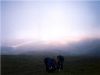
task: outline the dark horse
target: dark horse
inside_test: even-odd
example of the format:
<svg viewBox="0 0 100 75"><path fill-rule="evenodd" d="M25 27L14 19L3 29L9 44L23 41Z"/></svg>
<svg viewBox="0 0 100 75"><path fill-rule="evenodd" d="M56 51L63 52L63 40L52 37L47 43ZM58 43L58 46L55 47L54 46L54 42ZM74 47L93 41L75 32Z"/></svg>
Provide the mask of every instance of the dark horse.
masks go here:
<svg viewBox="0 0 100 75"><path fill-rule="evenodd" d="M56 63L55 59L47 57L47 58L44 59L45 67L46 65L46 71L49 72L54 72L56 69Z"/></svg>
<svg viewBox="0 0 100 75"><path fill-rule="evenodd" d="M58 56L57 57L57 62L55 59L47 57L44 59L44 61L47 73L48 72L54 72L56 70L60 70L58 71L63 70L63 67L64 57L60 55Z"/></svg>
<svg viewBox="0 0 100 75"><path fill-rule="evenodd" d="M57 69L60 70L58 71L63 70L64 57L62 55L58 55L60 56L57 56Z"/></svg>

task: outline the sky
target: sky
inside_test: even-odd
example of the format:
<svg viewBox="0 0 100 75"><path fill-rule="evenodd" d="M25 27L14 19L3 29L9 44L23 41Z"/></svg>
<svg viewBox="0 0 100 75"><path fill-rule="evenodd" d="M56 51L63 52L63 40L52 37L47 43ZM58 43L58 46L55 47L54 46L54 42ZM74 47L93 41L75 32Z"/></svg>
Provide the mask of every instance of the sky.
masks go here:
<svg viewBox="0 0 100 75"><path fill-rule="evenodd" d="M33 42L41 43L60 44L65 44L71 41L83 40L85 38L100 38L100 1L64 1L66 0L59 1L53 0L55 1L47 1L43 0L39 1L23 1L25 0L19 1L10 1L4 0L6 1L1 1L1 33L2 43L10 45L11 43L11 46L16 47Z"/></svg>

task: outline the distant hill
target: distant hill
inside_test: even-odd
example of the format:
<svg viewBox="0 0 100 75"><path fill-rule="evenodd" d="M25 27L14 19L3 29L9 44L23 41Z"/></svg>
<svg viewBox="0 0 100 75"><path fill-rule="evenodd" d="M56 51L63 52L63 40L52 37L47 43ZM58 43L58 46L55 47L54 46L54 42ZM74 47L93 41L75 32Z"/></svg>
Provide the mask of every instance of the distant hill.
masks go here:
<svg viewBox="0 0 100 75"><path fill-rule="evenodd" d="M32 55L39 55L37 54L42 55L50 55L51 54L56 55L60 54L67 55L79 55L94 56L100 56L100 39L86 39L84 40L79 42L71 43L68 45L61 47L53 47L55 46L51 47L48 47L40 50L40 48L37 48L34 46L22 48L14 49L11 47L1 47L1 54L4 55L17 54Z"/></svg>
<svg viewBox="0 0 100 75"><path fill-rule="evenodd" d="M15 54L15 50L14 52L13 48L9 47L5 46L7 47L3 46L1 48L1 54L4 55L10 55Z"/></svg>
<svg viewBox="0 0 100 75"><path fill-rule="evenodd" d="M73 50L71 50L73 54L85 55L92 56L100 56L100 39L88 39L84 40L75 44L76 43L73 44L71 49Z"/></svg>

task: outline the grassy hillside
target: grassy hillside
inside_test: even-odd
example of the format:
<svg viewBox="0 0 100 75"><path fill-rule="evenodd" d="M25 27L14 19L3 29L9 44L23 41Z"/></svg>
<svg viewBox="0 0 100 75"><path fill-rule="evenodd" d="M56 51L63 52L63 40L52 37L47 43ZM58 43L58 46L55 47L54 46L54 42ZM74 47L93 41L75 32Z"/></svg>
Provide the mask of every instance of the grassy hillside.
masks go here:
<svg viewBox="0 0 100 75"><path fill-rule="evenodd" d="M100 59L98 58L93 58L93 57L91 58L87 57L89 58L84 57L86 58L76 56L72 57L73 56L66 56L65 59L64 66L64 70L60 72L57 72L57 71L53 73L46 73L45 70L45 66L43 62L43 60L45 56L41 56L37 55L38 56L21 55L2 55L1 58L1 75L100 75ZM52 56L52 57L56 58L53 56Z"/></svg>

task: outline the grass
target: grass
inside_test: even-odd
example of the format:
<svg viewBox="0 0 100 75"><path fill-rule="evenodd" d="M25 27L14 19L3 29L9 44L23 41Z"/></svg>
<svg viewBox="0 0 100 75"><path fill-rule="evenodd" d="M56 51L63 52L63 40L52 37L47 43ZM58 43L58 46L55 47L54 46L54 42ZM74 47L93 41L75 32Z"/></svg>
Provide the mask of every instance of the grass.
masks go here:
<svg viewBox="0 0 100 75"><path fill-rule="evenodd" d="M64 66L64 70L59 72L57 71L53 73L47 73L45 70L45 66L43 62L44 56L38 56L40 55L35 56L21 55L2 55L1 58L1 75L100 75L100 59L98 58L93 58L93 57L91 58L87 57L89 58L84 57L72 56L74 57L70 56L66 56L65 59Z"/></svg>

